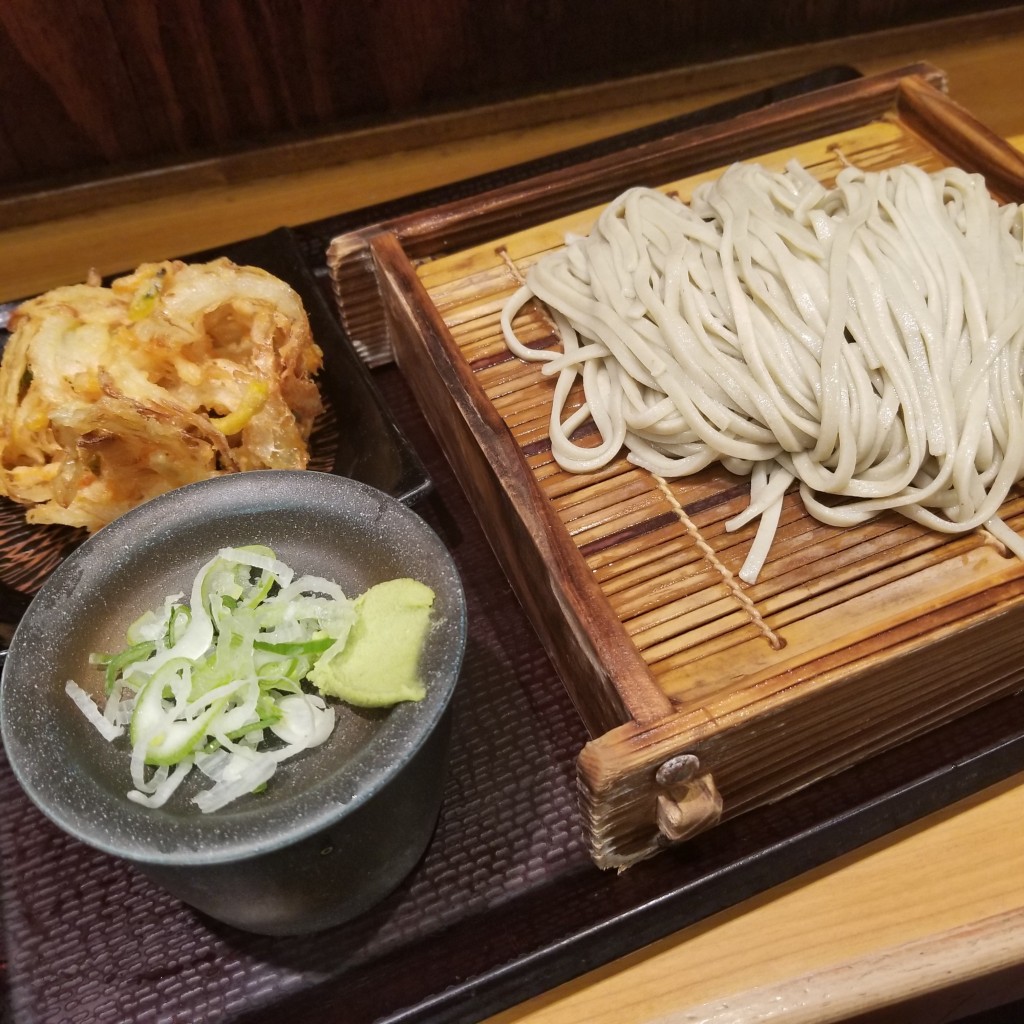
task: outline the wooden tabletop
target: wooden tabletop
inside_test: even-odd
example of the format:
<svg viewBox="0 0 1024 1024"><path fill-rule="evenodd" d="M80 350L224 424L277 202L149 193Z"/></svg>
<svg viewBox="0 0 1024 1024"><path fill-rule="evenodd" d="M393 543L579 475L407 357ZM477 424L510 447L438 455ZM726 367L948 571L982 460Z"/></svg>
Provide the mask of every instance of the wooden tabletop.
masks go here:
<svg viewBox="0 0 1024 1024"><path fill-rule="evenodd" d="M700 923L492 1018L490 1024L669 1024L755 1024L760 1021L825 1024L871 1014L870 1020L938 1024L1024 995L1024 773ZM344 139L332 139L330 165L273 173L295 163L284 151L267 151L263 175L233 176L223 166L129 178L108 188L5 201L13 226L0 233L0 302L82 278L90 266L106 272L262 233L282 224L303 223L520 161L670 116L826 65L846 62L869 74L926 59L948 73L950 94L991 127L1024 148L1024 105L1018 81L1024 58L1024 11L994 19L834 43L626 83L619 88L569 97L575 118L558 120L559 96L489 112L488 118L436 135L444 141L425 147L422 132L394 130L395 145L416 147L344 162Z"/></svg>

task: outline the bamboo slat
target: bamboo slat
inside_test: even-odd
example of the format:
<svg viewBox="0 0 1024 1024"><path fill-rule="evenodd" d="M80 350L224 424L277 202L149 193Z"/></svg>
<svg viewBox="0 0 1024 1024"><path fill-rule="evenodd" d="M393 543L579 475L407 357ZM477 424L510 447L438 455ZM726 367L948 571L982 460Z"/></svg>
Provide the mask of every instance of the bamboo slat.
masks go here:
<svg viewBox="0 0 1024 1024"><path fill-rule="evenodd" d="M856 527L832 528L813 519L789 495L769 559L754 586L737 579L755 526L728 531L725 523L747 503L747 482L716 466L686 479L665 482L619 458L597 474L570 474L553 463L547 434L554 380L507 351L499 323L500 311L530 264L590 227L602 207L591 205L546 220L547 200L539 187L535 204L528 190L518 200L522 229L474 240L472 210L456 226L469 245L431 255L421 236L413 259L397 233L383 232L371 244L392 344L514 583L594 737L580 755L581 808L596 862L604 866L625 866L747 807L775 798L1024 685L1024 644L1016 639L1024 618L1024 567L987 534L939 535L892 513ZM1024 198L1024 160L942 96L932 74L919 72L840 88L808 111L806 103L715 134L706 154L723 162L697 167L681 159L686 173L657 185L684 200L734 159L753 159L778 170L794 158L828 184L847 162L871 170L909 162L933 171L952 162L990 174L993 191L1003 200ZM544 309L534 302L514 322L518 334L539 348L557 345L557 335ZM663 763L681 754L692 755L697 769L668 783L658 775ZM1001 514L1016 529L1024 528L1024 497L1013 495Z"/></svg>

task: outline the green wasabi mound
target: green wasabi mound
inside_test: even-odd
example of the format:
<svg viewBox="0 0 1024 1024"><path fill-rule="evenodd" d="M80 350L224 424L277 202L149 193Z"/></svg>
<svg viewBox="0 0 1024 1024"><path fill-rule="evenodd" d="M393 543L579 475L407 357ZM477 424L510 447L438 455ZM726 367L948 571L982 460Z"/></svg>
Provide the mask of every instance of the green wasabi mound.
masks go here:
<svg viewBox="0 0 1024 1024"><path fill-rule="evenodd" d="M435 594L429 587L413 579L401 578L374 585L354 601L356 617L343 647L325 652L308 674L308 678L323 695L336 697L359 707L382 707L405 701L420 701L426 694L419 672L419 663Z"/></svg>

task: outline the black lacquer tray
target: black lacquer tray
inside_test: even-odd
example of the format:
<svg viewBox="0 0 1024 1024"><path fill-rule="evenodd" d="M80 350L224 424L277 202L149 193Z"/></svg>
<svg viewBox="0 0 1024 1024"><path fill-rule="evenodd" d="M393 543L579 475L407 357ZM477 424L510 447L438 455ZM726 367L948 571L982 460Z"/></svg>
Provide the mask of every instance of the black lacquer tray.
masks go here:
<svg viewBox="0 0 1024 1024"><path fill-rule="evenodd" d="M30 805L5 764L0 764L0 866L9 1014L18 1024L156 1022L257 1024L475 1021L742 900L1018 771L1024 763L1024 699L1006 699L774 805L738 818L620 875L600 872L590 863L576 819L574 760L588 737L487 546L485 538L396 368L387 366L371 373L385 406L435 485L416 504L451 548L465 584L471 625L466 664L454 706L453 751L440 823L424 859L396 894L360 919L318 936L279 939L248 935L204 919L157 889L132 868L61 834ZM500 184L595 152L586 148L394 204L302 227L294 233L310 268L318 272L327 240L340 230ZM782 94L834 83L853 74L842 68L645 131L656 134L768 102ZM637 132L599 145L636 144Z"/></svg>
<svg viewBox="0 0 1024 1024"><path fill-rule="evenodd" d="M324 353L323 368L317 378L325 410L316 423L310 441L310 468L358 479L410 504L417 501L431 486L422 461L389 412L370 374L345 336L294 235L285 228L215 249L186 255L185 261L201 262L223 256L240 265L258 266L290 284L303 300L313 334ZM61 558L85 537L84 531L63 527L30 525L25 520L23 508L0 496L0 624L8 631L12 630L28 601ZM15 301L0 305L0 350L7 343L9 315L19 303Z"/></svg>

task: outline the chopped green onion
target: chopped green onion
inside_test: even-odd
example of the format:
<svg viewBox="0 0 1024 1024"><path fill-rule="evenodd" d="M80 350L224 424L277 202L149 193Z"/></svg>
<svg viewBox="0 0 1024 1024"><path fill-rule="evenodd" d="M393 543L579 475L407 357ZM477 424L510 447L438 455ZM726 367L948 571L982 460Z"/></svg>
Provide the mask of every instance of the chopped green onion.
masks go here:
<svg viewBox="0 0 1024 1024"><path fill-rule="evenodd" d="M336 640L330 636L306 641L272 643L267 641L255 640L254 645L255 649L281 655L290 656L322 653L335 644Z"/></svg>
<svg viewBox="0 0 1024 1024"><path fill-rule="evenodd" d="M148 658L155 650L157 644L153 641L142 641L114 655L104 656L105 660L105 693L109 695L113 691L118 679L129 664Z"/></svg>
<svg viewBox="0 0 1024 1024"><path fill-rule="evenodd" d="M79 684L69 680L67 693L105 738L112 741L127 729L131 744L129 799L148 807L161 807L195 767L214 784L192 798L203 811L214 811L240 796L262 790L280 762L325 741L333 729L336 711L312 691L313 671L321 658L342 661L354 625L365 638L364 600L350 601L336 583L314 576L298 576L265 545L221 549L195 576L187 603L181 593L165 599L159 609L144 612L126 631L127 648L112 654L93 654L89 661L103 670L107 701L102 713ZM422 695L415 687L396 688L389 680L367 679L365 685L381 706ZM375 661L364 654L358 661Z"/></svg>

